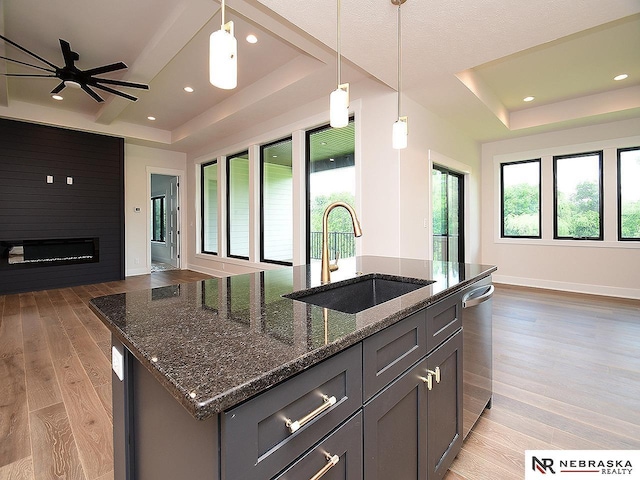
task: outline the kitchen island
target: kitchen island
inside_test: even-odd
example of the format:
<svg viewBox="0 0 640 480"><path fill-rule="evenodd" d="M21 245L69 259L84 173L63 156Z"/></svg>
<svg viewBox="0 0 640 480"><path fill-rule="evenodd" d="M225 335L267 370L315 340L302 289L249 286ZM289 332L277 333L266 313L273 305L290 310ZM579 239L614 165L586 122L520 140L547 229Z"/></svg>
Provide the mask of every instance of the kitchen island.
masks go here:
<svg viewBox="0 0 640 480"><path fill-rule="evenodd" d="M114 359L113 391L115 479L176 478L187 475L197 479L300 478L301 460L317 449L327 478L364 478L374 478L381 460L374 450L385 442L382 430L378 447L363 442L363 430L373 432L379 399L396 391L405 377L425 379L413 391L420 398L433 388L433 383L448 385L453 411L455 444L461 443L462 376L460 294L476 282L489 277L496 267L490 266L365 256L333 273L332 284L321 285L319 271L312 264L96 298L89 304L112 332ZM337 285L361 282L365 278L416 284L416 289L357 313L348 313L285 297L293 292L330 290ZM423 368L420 364L442 350L445 343L452 352L451 382L447 380L447 367ZM426 471L427 428L420 428L415 439L416 469ZM350 452L328 454L320 444L344 437L342 445L351 445ZM447 446L447 462L438 461L439 471L454 458L456 452ZM416 412L416 424L426 424L425 412ZM419 375L406 375L416 368L426 370Z"/></svg>

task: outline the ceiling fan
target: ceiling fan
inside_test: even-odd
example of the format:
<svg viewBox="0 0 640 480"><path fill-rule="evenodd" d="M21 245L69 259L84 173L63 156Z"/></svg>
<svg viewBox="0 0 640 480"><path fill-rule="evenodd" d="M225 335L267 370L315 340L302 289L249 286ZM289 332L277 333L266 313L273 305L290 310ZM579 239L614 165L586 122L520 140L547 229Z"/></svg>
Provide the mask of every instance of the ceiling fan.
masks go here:
<svg viewBox="0 0 640 480"><path fill-rule="evenodd" d="M137 97L114 89L106 85L111 85L149 90L149 85L111 79L95 77L98 75L128 68L125 63L119 62L86 70L81 70L74 65L79 58L79 54L71 50L70 44L66 40L59 39L65 66L59 67L0 34L1 39L47 65L48 68L0 56L4 60L48 72L50 74L2 73L2 75L9 77L32 77L57 78L61 81L51 92L52 96L58 94L67 86L80 88L98 102L104 102L103 98L95 92L93 88L99 89L125 98L132 101L137 101Z"/></svg>

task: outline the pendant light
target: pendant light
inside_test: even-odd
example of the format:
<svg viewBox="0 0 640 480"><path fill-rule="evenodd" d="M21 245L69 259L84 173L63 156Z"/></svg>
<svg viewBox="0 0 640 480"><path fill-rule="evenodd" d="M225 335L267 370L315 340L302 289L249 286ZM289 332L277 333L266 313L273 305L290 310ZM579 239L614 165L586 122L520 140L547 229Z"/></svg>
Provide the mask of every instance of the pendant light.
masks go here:
<svg viewBox="0 0 640 480"><path fill-rule="evenodd" d="M402 61L402 45L401 22L401 5L407 1L405 0L391 0L391 4L398 6L397 15L397 23L398 67L397 66L398 76L397 103L397 121L393 123L392 136L392 145L394 149L403 149L407 147L408 127L408 116L401 116L401 89L402 85L401 81Z"/></svg>
<svg viewBox="0 0 640 480"><path fill-rule="evenodd" d="M234 28L233 21L225 22L225 0L222 0L221 7L222 22L221 23L221 29L216 31L211 34L210 39L209 65L210 69L210 83L215 86L222 89L234 89L237 85L237 41L234 35Z"/></svg>
<svg viewBox="0 0 640 480"><path fill-rule="evenodd" d="M330 95L330 125L334 128L341 128L348 125L349 117L348 109L349 107L349 83L341 84L341 42L340 38L341 28L341 1L337 0L337 88Z"/></svg>

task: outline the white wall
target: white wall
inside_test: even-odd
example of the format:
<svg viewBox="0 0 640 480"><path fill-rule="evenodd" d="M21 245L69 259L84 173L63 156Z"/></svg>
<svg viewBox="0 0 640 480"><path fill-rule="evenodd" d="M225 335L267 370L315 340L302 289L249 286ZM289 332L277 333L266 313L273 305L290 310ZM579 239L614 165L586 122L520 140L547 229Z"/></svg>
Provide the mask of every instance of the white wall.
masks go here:
<svg viewBox="0 0 640 480"><path fill-rule="evenodd" d="M179 176L184 176L186 161L186 154L135 145L125 144L125 271L127 276L150 273L150 177L151 173ZM190 238L188 229L182 229L182 244L188 243ZM182 182L180 194L182 199L186 198L187 193L186 182ZM140 212L136 212L135 208L140 208Z"/></svg>
<svg viewBox="0 0 640 480"><path fill-rule="evenodd" d="M370 79L351 86L351 109L355 116L356 134L356 208L363 230L363 236L357 240L358 253L368 255L402 256L427 259L431 258L430 183L430 167L429 150L437 151L441 158L451 159L451 169L461 165L471 173L469 177L467 262L479 261L479 174L480 150L478 144L454 129L446 122L411 101L404 100L409 118L409 148L398 152L391 147L391 127L396 118L396 93ZM280 117L271 119L268 124L254 125L228 139L227 145L212 145L209 151L190 158L186 161L189 192L199 192L200 165L218 157L282 138L293 134L294 212L302 208L304 203L304 189L299 186L303 178L296 174L304 163L303 131L328 122L328 93L326 98L303 106ZM272 266L254 261L249 262L200 254L197 244L189 244L188 268L216 275L224 275L247 272ZM188 217L190 238L199 238L199 225L200 208L198 195L190 195ZM294 224L294 242L304 242L303 230ZM298 253L293 264L303 263L303 257ZM224 218L220 218L220 232L224 230ZM222 190L225 184L221 173L219 184ZM429 227L423 227L425 218Z"/></svg>
<svg viewBox="0 0 640 480"><path fill-rule="evenodd" d="M616 148L640 146L640 120L635 119L599 125L546 133L486 144L482 145L482 263L497 264L498 270L494 276L494 281L536 287L633 298L640 298L640 242L617 242L616 157ZM604 177L605 189L604 208L605 238L602 242L553 240L553 207L552 203L553 181L550 156L591 151L604 149ZM522 160L543 157L543 206L543 238L539 240L526 240L500 239L499 234L499 182L498 167L500 161Z"/></svg>

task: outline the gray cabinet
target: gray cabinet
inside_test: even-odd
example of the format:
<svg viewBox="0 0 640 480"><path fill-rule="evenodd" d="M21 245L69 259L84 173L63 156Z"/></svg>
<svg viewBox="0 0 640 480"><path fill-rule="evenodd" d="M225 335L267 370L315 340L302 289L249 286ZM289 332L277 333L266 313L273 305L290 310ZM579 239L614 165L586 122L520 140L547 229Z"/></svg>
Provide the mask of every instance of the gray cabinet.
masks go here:
<svg viewBox="0 0 640 480"><path fill-rule="evenodd" d="M337 427L362 406L362 351L359 343L264 393L226 412L221 415L221 465L222 477L226 480L243 480L251 478L271 479L307 450Z"/></svg>
<svg viewBox="0 0 640 480"><path fill-rule="evenodd" d="M412 479L441 479L462 446L462 332L458 331L430 354L403 374L364 406L364 471L366 480L380 480L393 478Z"/></svg>

